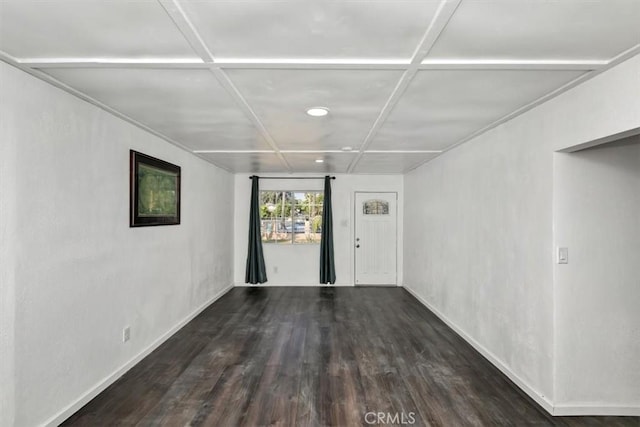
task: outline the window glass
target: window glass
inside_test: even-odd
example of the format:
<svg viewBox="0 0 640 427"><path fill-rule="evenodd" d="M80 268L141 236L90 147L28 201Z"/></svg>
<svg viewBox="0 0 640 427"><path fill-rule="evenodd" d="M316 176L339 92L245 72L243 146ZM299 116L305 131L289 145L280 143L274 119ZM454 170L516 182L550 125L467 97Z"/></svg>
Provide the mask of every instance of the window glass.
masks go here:
<svg viewBox="0 0 640 427"><path fill-rule="evenodd" d="M389 215L389 202L382 200L378 200L372 199L374 200L368 200L363 203L363 214L368 215Z"/></svg>
<svg viewBox="0 0 640 427"><path fill-rule="evenodd" d="M289 244L311 244L320 242L322 225L323 192L295 191L261 191L260 199L261 233L262 243Z"/></svg>

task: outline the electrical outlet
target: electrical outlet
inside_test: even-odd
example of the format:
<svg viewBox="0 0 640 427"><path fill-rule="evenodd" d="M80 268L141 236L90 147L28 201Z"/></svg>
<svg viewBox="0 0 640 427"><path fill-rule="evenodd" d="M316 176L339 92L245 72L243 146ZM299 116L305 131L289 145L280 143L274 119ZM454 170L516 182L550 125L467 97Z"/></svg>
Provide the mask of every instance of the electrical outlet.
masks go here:
<svg viewBox="0 0 640 427"><path fill-rule="evenodd" d="M123 329L122 340L124 342L126 342L130 340L130 328L131 327L127 326Z"/></svg>
<svg viewBox="0 0 640 427"><path fill-rule="evenodd" d="M278 273L278 266L274 266L273 269L274 274Z"/></svg>

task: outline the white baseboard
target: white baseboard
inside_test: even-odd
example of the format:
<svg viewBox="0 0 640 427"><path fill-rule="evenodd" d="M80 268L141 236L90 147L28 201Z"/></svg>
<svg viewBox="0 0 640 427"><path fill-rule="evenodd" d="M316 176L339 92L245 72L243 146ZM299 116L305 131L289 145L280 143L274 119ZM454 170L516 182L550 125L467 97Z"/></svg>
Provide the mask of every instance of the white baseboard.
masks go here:
<svg viewBox="0 0 640 427"><path fill-rule="evenodd" d="M219 292L174 326L137 355L115 371L102 380L71 404L42 424L47 427L52 427L57 426L67 419L117 380L129 370L152 352L180 329L192 320L209 306L224 295L233 288L233 285L229 285Z"/></svg>
<svg viewBox="0 0 640 427"><path fill-rule="evenodd" d="M555 405L553 415L556 416L640 416L640 407L636 406L608 406L586 403L584 404L572 404L574 405L563 404Z"/></svg>
<svg viewBox="0 0 640 427"><path fill-rule="evenodd" d="M514 383L550 414L555 416L553 403L540 393L530 386L516 374L502 361L490 351L480 344L433 306L405 284L403 287L412 295L451 328L466 341L487 359L503 373Z"/></svg>
<svg viewBox="0 0 640 427"><path fill-rule="evenodd" d="M354 287L354 284L334 284L330 285L316 284L273 284L266 282L268 283L258 284L254 285L245 283L235 283L233 287Z"/></svg>

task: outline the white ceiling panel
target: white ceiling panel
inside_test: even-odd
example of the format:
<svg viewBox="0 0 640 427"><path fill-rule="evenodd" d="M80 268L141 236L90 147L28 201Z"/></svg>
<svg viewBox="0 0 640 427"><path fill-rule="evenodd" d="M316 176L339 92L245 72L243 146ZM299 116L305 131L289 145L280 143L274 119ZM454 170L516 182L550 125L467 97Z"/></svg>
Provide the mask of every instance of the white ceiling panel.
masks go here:
<svg viewBox="0 0 640 427"><path fill-rule="evenodd" d="M167 58L197 59L192 49L158 2L154 0L74 0L45 1L41 0L1 0L0 5L0 50L18 58L115 58Z"/></svg>
<svg viewBox="0 0 640 427"><path fill-rule="evenodd" d="M573 71L551 71L477 70L471 71L447 70L445 71L420 71L417 75L376 136L369 148L375 150L439 150L447 148L461 139L580 76L583 72Z"/></svg>
<svg viewBox="0 0 640 427"><path fill-rule="evenodd" d="M275 153L202 153L200 156L234 173L255 173L282 172L287 171Z"/></svg>
<svg viewBox="0 0 640 427"><path fill-rule="evenodd" d="M572 60L609 59L640 43L640 0L571 0L553 1L531 0L464 0L429 54L430 59L464 58L471 59L549 59Z"/></svg>
<svg viewBox="0 0 640 427"><path fill-rule="evenodd" d="M357 153L349 152L343 153L284 153L284 157L291 166L292 170L296 172L325 173L346 173L351 162L355 157ZM316 160L323 160L323 163L316 163Z"/></svg>
<svg viewBox="0 0 640 427"><path fill-rule="evenodd" d="M229 77L252 107L280 148L284 150L336 150L348 145L356 149L362 143L401 75L400 71L310 70L237 70L228 70ZM329 115L321 118L308 116L305 111L312 106L324 106L330 109Z"/></svg>
<svg viewBox="0 0 640 427"><path fill-rule="evenodd" d="M183 7L215 57L231 58L366 58L409 59L428 26L437 8L439 1L327 1L307 0L285 1L194 1L183 1Z"/></svg>
<svg viewBox="0 0 640 427"><path fill-rule="evenodd" d="M208 70L160 69L98 69L94 68L76 69L62 68L45 70L48 74L76 89L146 125L194 150L264 150L270 148L236 104Z"/></svg>
<svg viewBox="0 0 640 427"><path fill-rule="evenodd" d="M233 172L402 173L427 160L445 150L565 91L578 76L577 85L640 52L640 0L106 0L0 0L0 59L37 77L47 73L61 82L43 79L74 94L79 92L102 103L128 120L151 130ZM313 119L304 112L315 105L330 108L329 116Z"/></svg>
<svg viewBox="0 0 640 427"><path fill-rule="evenodd" d="M364 153L362 157L355 168L354 173L369 174L397 174L404 173L438 156L440 153L378 153Z"/></svg>

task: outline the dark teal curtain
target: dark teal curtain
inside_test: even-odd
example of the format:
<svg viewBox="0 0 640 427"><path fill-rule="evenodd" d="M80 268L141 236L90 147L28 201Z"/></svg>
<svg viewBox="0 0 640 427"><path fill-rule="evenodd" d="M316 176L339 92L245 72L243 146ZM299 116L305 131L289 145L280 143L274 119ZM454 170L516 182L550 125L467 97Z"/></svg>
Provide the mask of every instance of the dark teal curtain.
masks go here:
<svg viewBox="0 0 640 427"><path fill-rule="evenodd" d="M325 176L324 185L324 196L322 222L322 228L320 250L320 284L335 284L336 278L334 257L333 236L332 209L331 190L331 176Z"/></svg>
<svg viewBox="0 0 640 427"><path fill-rule="evenodd" d="M258 283L263 283L267 281L266 269L264 261L261 239L260 226L259 176L252 176L252 186L250 206L249 238L248 245L248 252L246 266L245 283L257 284Z"/></svg>

